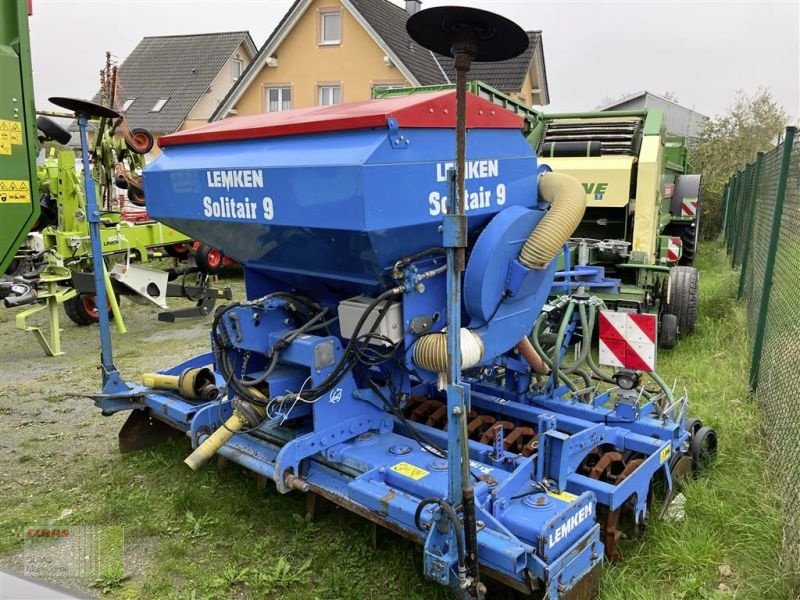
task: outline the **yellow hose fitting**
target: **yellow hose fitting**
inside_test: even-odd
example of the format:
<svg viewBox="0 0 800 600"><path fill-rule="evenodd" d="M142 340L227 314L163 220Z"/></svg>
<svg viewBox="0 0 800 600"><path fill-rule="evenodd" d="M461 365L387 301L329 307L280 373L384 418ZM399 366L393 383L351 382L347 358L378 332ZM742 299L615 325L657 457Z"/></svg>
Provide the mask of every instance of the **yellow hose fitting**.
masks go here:
<svg viewBox="0 0 800 600"><path fill-rule="evenodd" d="M143 385L153 389L160 389L175 390L183 397L189 399L199 399L203 401L213 401L218 397L219 392L213 372L209 367L185 369L179 376L154 373L145 373L142 377Z"/></svg>
<svg viewBox="0 0 800 600"><path fill-rule="evenodd" d="M523 245L519 259L522 264L531 269L545 269L553 258L561 252L563 244L570 239L583 217L586 205L586 196L585 191L579 181L571 176L563 173L548 172L541 175L539 182L539 192L541 200L551 203L551 207Z"/></svg>
<svg viewBox="0 0 800 600"><path fill-rule="evenodd" d="M202 442L183 462L194 471L196 471L203 467L230 438L247 424L247 420L235 411L232 416L227 420L223 426L219 428Z"/></svg>
<svg viewBox="0 0 800 600"><path fill-rule="evenodd" d="M219 428L210 435L184 460L185 464L195 471L204 466L232 436L248 424L254 427L259 424L250 422L243 413L253 411L250 416L263 420L266 414L265 408L242 400L237 397L234 401L234 410L232 416ZM247 405L239 413L235 406Z"/></svg>

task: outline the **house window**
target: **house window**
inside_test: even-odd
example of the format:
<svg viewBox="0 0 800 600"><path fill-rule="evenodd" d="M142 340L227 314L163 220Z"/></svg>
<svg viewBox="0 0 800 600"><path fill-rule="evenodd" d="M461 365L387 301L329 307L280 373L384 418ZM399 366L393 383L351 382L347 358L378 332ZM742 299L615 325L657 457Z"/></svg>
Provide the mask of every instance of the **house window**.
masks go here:
<svg viewBox="0 0 800 600"><path fill-rule="evenodd" d="M324 106L333 105L341 103L341 86L335 85L336 86L327 85L319 86L319 105Z"/></svg>
<svg viewBox="0 0 800 600"><path fill-rule="evenodd" d="M237 81L241 77L243 69L243 61L239 59L233 59L231 63L231 77L233 81Z"/></svg>
<svg viewBox="0 0 800 600"><path fill-rule="evenodd" d="M291 109L292 101L292 92L291 87L285 86L280 87L270 87L266 88L266 106L267 112L278 112Z"/></svg>
<svg viewBox="0 0 800 600"><path fill-rule="evenodd" d="M123 112L127 111L134 102L135 101L135 97L133 98L128 98L124 103L122 108Z"/></svg>
<svg viewBox="0 0 800 600"><path fill-rule="evenodd" d="M320 13L321 17L320 28L320 45L335 45L341 43L341 13L337 11L333 12L324 12Z"/></svg>
<svg viewBox="0 0 800 600"><path fill-rule="evenodd" d="M168 101L170 99L167 97L161 97L163 98L159 98L151 109L151 112L160 112Z"/></svg>

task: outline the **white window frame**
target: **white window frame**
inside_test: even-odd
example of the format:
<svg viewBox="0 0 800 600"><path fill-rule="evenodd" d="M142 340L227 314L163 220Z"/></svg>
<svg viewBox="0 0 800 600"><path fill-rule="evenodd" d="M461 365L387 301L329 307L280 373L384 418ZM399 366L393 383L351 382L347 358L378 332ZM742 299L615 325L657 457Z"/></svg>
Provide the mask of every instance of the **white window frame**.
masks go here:
<svg viewBox="0 0 800 600"><path fill-rule="evenodd" d="M132 97L127 99L126 100L123 104L122 109L123 112L126 112L132 105L135 102L136 98Z"/></svg>
<svg viewBox="0 0 800 600"><path fill-rule="evenodd" d="M325 10L320 12L319 31L319 45L326 46L340 45L342 42L342 14L340 10ZM334 39L325 39L325 25L326 17L335 16L338 18L338 36Z"/></svg>
<svg viewBox="0 0 800 600"><path fill-rule="evenodd" d="M242 74L244 69L244 61L238 58L233 58L231 62L231 77L232 81L238 81ZM238 75L234 75L236 70L234 67L238 64Z"/></svg>
<svg viewBox="0 0 800 600"><path fill-rule="evenodd" d="M170 98L168 97L160 97L153 106L149 112L161 112L166 104Z"/></svg>
<svg viewBox="0 0 800 600"><path fill-rule="evenodd" d="M342 103L342 86L339 84L322 84L318 86L318 106L330 106ZM332 101L328 102L325 100L333 100L334 92L338 90L338 101ZM325 96L331 96L328 98Z"/></svg>
<svg viewBox="0 0 800 600"><path fill-rule="evenodd" d="M265 112L280 112L292 109L293 95L293 90L291 85L271 85L269 86L264 86ZM278 90L279 95L278 102L279 108L276 110L270 110L270 90ZM289 94L288 107L284 108L283 106L284 102L284 94L287 89Z"/></svg>

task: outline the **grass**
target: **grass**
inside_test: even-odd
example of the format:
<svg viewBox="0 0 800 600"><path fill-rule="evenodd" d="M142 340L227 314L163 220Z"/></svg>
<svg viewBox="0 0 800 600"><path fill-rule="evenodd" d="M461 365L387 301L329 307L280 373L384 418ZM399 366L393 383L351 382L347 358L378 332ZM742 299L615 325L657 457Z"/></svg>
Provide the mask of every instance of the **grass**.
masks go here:
<svg viewBox="0 0 800 600"><path fill-rule="evenodd" d="M346 511L331 507L317 522L306 518L305 498L300 494L279 495L271 486L261 493L245 471L233 467L220 474L213 467L193 474L182 463L188 447L180 440L140 453L121 455L113 450L114 436L122 421L96 417L87 425L59 437L34 435L16 459L15 485L6 488L0 518L0 560L20 555L23 528L32 523L52 523L69 508L75 509L57 523L123 525L126 543L125 571L104 573L97 581L88 583L85 591L107 598L212 599L251 598L347 600L369 598L402 599L452 599L449 591L423 579L420 548L387 534L377 550L372 549L369 524ZM788 600L794 597L787 568L780 558L781 526L776 485L764 467L766 459L760 443L760 417L745 390L747 358L743 310L734 302L736 278L727 268L721 246L706 244L701 249L701 316L696 333L659 358L661 372L670 383L675 378L689 390L693 413L716 428L720 437L720 459L686 490L686 518L680 522L654 522L642 538L622 543L626 562L605 567L601 600L706 599ZM48 459L49 453L72 444L75 435L84 436L79 444L105 444L92 451L84 449L68 462ZM134 357L137 366L153 362L150 348L162 342L136 345L142 357ZM61 407L49 401L52 394L38 397L53 410L79 406L68 398Z"/></svg>

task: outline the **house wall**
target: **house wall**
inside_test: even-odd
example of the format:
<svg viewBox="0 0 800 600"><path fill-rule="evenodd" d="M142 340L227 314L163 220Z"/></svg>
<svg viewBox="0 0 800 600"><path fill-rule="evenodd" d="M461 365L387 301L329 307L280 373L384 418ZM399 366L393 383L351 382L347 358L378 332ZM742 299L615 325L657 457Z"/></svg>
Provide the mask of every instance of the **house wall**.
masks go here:
<svg viewBox="0 0 800 600"><path fill-rule="evenodd" d="M277 67L264 66L259 74L251 82L234 107L238 116L266 112L265 88L277 85L289 85L292 89L292 108L315 106L319 104L318 85L341 85L341 102L349 102L370 99L373 85L386 84L410 85L399 70L384 63L384 52L360 25L349 11L336 0L315 0L273 54L279 63ZM319 46L320 13L323 9L338 8L341 12L342 34L341 44L333 46Z"/></svg>
<svg viewBox="0 0 800 600"><path fill-rule="evenodd" d="M244 43L239 46L214 79L209 87L208 91L204 94L190 112L186 120L179 130L190 129L198 126L207 123L213 112L224 98L235 82L231 77L233 60L237 58L243 61L243 71L253 58Z"/></svg>

